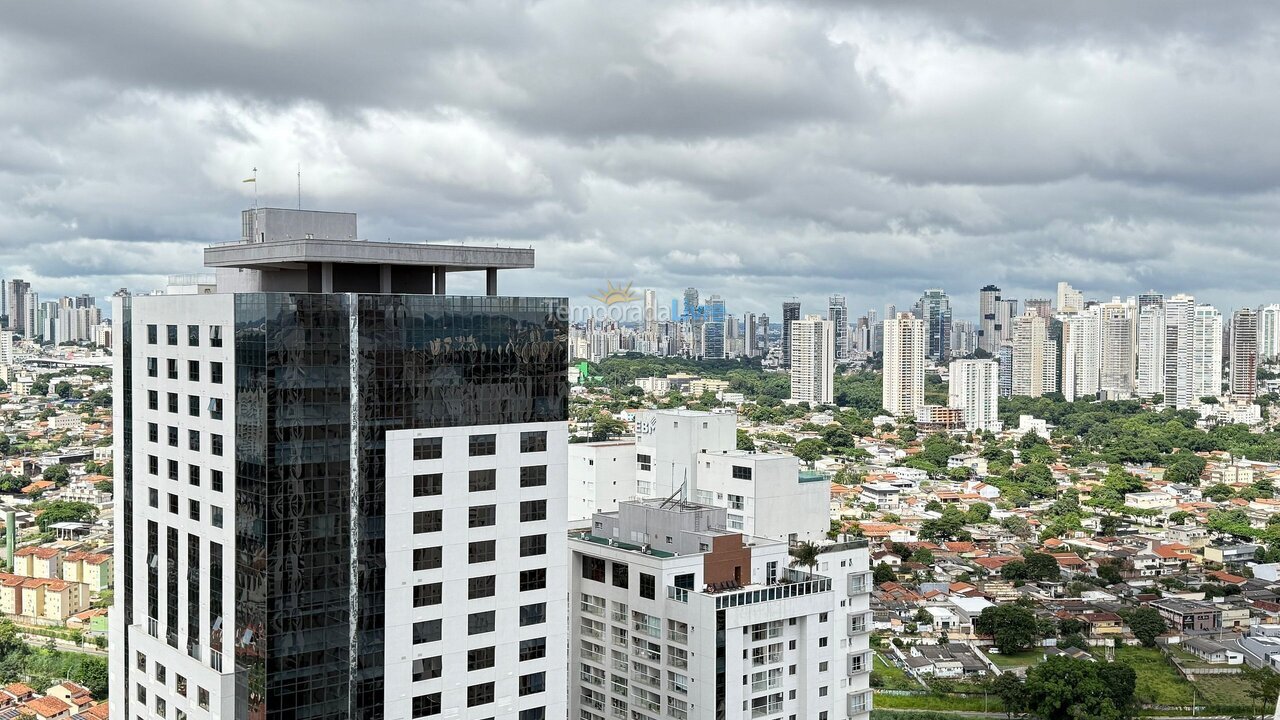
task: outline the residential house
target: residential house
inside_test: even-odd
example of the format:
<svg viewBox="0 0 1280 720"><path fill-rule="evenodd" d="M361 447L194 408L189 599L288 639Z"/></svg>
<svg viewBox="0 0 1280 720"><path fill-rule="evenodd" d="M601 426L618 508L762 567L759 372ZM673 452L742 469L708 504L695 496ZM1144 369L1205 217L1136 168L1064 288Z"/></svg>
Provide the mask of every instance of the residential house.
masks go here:
<svg viewBox="0 0 1280 720"><path fill-rule="evenodd" d="M1212 603L1175 598L1163 598L1149 602L1149 606L1157 610L1164 619L1177 631L1217 630L1221 628L1221 610Z"/></svg>

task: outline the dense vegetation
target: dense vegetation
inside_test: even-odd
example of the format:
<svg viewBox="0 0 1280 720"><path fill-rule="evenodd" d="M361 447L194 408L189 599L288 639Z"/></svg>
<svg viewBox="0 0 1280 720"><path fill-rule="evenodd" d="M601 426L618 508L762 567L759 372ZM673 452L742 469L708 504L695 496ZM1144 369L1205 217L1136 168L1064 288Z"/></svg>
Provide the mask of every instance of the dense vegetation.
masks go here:
<svg viewBox="0 0 1280 720"><path fill-rule="evenodd" d="M79 653L58 651L51 647L38 648L28 645L19 635L16 627L10 620L0 620L0 676L8 681L21 680L41 692L62 680L70 680L85 686L97 700L106 699L108 690L108 665L107 658Z"/></svg>

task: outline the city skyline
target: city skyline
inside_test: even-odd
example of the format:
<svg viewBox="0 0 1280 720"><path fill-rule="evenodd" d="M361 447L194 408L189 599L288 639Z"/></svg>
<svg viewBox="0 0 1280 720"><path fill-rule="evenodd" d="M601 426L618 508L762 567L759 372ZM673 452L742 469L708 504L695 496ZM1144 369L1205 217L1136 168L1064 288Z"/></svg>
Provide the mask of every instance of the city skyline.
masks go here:
<svg viewBox="0 0 1280 720"><path fill-rule="evenodd" d="M851 310L910 303L927 287L947 288L957 317L976 315L969 289L997 283L1013 298L1040 297L1062 278L1096 298L1147 290L1189 293L1225 308L1262 304L1280 265L1269 248L1278 221L1270 98L1255 91L1278 78L1269 49L1278 20L1265 3L1236 3L1228 14L1194 6L1082 4L1046 9L983 3L967 7L784 3L583 6L565 2L457 7L434 15L399 5L374 14L352 8L312 9L264 2L250 15L271 19L272 34L243 18L237 29L161 4L86 9L74 17L37 4L15 7L0 30L0 53L14 69L0 91L0 125L8 152L0 176L3 271L55 296L162 288L164 275L199 270L201 246L236 239L235 213L257 204L296 207L300 182L303 207L360 208L370 240L496 242L537 249L540 268L503 289L516 295L551 290L581 302L611 279L672 293L716 275L719 294L741 310L776 313L777 300L798 293L807 309L843 293ZM323 51L354 38L383 51L356 64Z"/></svg>

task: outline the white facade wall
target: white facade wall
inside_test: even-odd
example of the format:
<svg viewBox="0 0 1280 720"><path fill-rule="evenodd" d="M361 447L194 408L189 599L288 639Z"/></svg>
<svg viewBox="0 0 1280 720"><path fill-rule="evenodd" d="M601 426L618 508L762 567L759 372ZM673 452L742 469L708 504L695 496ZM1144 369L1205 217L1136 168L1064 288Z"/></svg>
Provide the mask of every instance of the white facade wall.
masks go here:
<svg viewBox="0 0 1280 720"><path fill-rule="evenodd" d="M1137 322L1136 377L1136 391L1139 396L1147 399L1164 392L1165 380L1164 376L1165 368L1164 354L1165 350L1165 324L1163 303L1146 306L1141 309Z"/></svg>
<svg viewBox="0 0 1280 720"><path fill-rule="evenodd" d="M1100 351L1099 366L1099 391L1109 399L1129 398L1134 392L1133 368L1134 346L1131 307L1125 303L1115 301L1098 306Z"/></svg>
<svg viewBox="0 0 1280 720"><path fill-rule="evenodd" d="M643 497L668 497L685 487L684 497L691 497L696 483L697 462L695 457L702 451L714 452L736 448L736 414L678 410L650 410L637 412L635 421L637 464L637 494Z"/></svg>
<svg viewBox="0 0 1280 720"><path fill-rule="evenodd" d="M926 343L924 321L909 313L897 313L883 323L883 375L882 404L884 409L897 417L914 416L924 404L924 372Z"/></svg>
<svg viewBox="0 0 1280 720"><path fill-rule="evenodd" d="M835 324L811 314L803 320L796 320L791 323L791 362L790 366L791 400L813 404L832 404L835 357Z"/></svg>
<svg viewBox="0 0 1280 720"><path fill-rule="evenodd" d="M591 443L572 443L568 449L568 520L570 525L591 519L592 513L617 511L619 500L629 500L637 497L637 480L636 445L635 441L620 440Z"/></svg>
<svg viewBox="0 0 1280 720"><path fill-rule="evenodd" d="M1217 397L1222 395L1223 364L1222 332L1222 314L1211 305L1200 305L1195 308L1193 351L1193 398L1208 397Z"/></svg>
<svg viewBox="0 0 1280 720"><path fill-rule="evenodd" d="M1180 294L1167 299L1165 303L1164 404L1179 409L1189 408L1199 396L1195 394L1194 370L1195 300L1193 296Z"/></svg>
<svg viewBox="0 0 1280 720"><path fill-rule="evenodd" d="M1265 360L1273 359L1280 355L1280 304L1271 304L1261 307L1258 311L1258 328L1257 332L1259 355Z"/></svg>
<svg viewBox="0 0 1280 720"><path fill-rule="evenodd" d="M830 527L830 484L823 475L817 479L800 481L798 459L788 455L733 450L717 453L703 453L698 458L697 484L692 499L700 504L726 508L728 529L777 540L817 541L824 540Z"/></svg>
<svg viewBox="0 0 1280 720"><path fill-rule="evenodd" d="M999 377L998 363L993 360L958 360L951 363L949 382L949 406L964 411L966 430L999 430L1001 425L998 414Z"/></svg>

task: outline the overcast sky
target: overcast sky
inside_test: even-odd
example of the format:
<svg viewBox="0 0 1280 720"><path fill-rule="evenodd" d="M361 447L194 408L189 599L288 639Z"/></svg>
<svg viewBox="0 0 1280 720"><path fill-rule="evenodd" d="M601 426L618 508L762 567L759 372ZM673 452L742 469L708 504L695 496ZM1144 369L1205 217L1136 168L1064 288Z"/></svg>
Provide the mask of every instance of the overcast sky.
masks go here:
<svg viewBox="0 0 1280 720"><path fill-rule="evenodd" d="M943 287L952 295L957 319L974 319L978 287L995 282L1016 298L1050 296L1061 279L1100 299L1142 291L1189 292L1223 307L1279 301L1280 9L1272 2L1077 1L663 3L652 0L313 3L252 0L244 2L12 3L0 23L0 277L25 277L45 296L160 288L165 274L200 270L202 246L239 238L239 211L252 203L252 185L240 183L257 166L262 204L292 207L301 163L304 207L359 212L361 234L373 240L487 242L536 247L539 270L507 273L503 293L566 295L581 303L609 282L657 288L664 303L689 284L727 298L729 312L764 311L777 318L781 300L795 294L814 312L836 291L848 295L851 317L889 302L908 306L927 287ZM450 280L453 292L481 286Z"/></svg>

